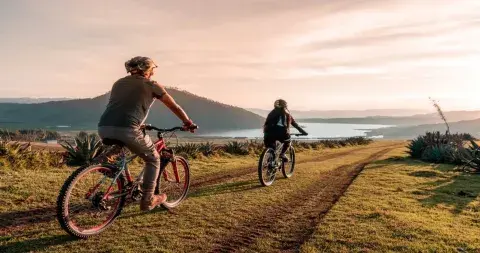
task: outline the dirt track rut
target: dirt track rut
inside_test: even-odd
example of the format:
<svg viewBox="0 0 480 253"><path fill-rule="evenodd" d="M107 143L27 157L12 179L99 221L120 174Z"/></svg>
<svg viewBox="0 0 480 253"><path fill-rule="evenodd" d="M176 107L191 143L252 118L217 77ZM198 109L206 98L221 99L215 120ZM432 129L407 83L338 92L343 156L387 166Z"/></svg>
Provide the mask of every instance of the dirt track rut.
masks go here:
<svg viewBox="0 0 480 253"><path fill-rule="evenodd" d="M233 178L239 177L258 172L256 166L247 166L240 168L234 170L223 172L218 173L214 175L207 175L193 180L191 186L194 190L202 186L211 185ZM357 152L369 149L376 148L374 149L386 148L396 146L400 146L397 144L388 144L390 145L379 146L375 147L367 146L346 151L330 154L322 155L312 158L296 161L296 165L310 162L321 162L333 159L344 156L350 155Z"/></svg>
<svg viewBox="0 0 480 253"><path fill-rule="evenodd" d="M238 225L230 234L224 235L211 252L221 252L254 251L255 243L258 238L268 238L274 233L277 242L272 250L276 252L296 252L305 240L309 238L314 231L316 226L325 215L344 193L348 187L366 165L378 159L382 156L396 148L395 146L389 148L385 148L356 163L340 166L333 170L326 173L308 188L290 197L283 203L265 207L257 213L252 215L251 219L246 220Z"/></svg>
<svg viewBox="0 0 480 253"><path fill-rule="evenodd" d="M28 226L30 224L49 222L55 219L55 206L46 206L46 207L23 211L19 211L7 213L0 213L0 235L10 232L17 231L21 231L24 226ZM233 171L229 171L213 175L209 175L196 179L191 185L191 193L202 189L201 187L220 183L226 180L243 176L254 173L257 173L257 169L250 166L242 168ZM360 151L373 148L377 149L390 147L394 146L398 146L398 144L373 147L369 146L332 154L321 155L315 158L302 160L296 162L299 164L310 162L319 162L353 154Z"/></svg>

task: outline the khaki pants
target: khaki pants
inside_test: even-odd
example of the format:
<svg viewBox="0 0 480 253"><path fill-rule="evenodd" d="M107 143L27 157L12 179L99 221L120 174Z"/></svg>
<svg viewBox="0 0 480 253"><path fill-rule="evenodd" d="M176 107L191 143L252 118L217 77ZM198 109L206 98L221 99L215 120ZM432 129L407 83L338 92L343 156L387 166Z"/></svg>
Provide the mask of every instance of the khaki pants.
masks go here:
<svg viewBox="0 0 480 253"><path fill-rule="evenodd" d="M156 180L158 176L160 167L160 157L149 135L145 135L140 129L136 128L110 127L103 126L98 128L99 135L102 139L106 138L113 139L123 142L128 149L142 158L145 162L145 170L143 178L143 190L145 195L152 196L156 185Z"/></svg>

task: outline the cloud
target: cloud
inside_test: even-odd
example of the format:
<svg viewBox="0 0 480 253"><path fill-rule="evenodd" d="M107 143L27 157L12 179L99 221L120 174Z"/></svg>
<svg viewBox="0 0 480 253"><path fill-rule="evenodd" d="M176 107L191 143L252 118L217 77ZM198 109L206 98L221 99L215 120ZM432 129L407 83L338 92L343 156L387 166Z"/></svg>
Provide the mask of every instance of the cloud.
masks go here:
<svg viewBox="0 0 480 253"><path fill-rule="evenodd" d="M478 0L459 0L454 3L449 0L309 0L301 1L279 0L255 0L233 1L216 0L194 1L187 0L169 1L142 0L68 1L55 0L37 1L0 1L0 34L4 40L0 49L0 68L10 75L0 76L0 97L27 91L29 96L94 96L105 92L115 80L125 74L123 62L134 55L148 55L155 59L160 67L155 78L162 83L179 86L223 102L252 107L281 95L287 96L293 101L315 106L327 89L333 92L328 94L340 102L347 93L369 95L363 90L376 89L379 96L389 97L394 87L405 93L425 94L430 89L417 87L419 82L424 86L443 85L443 93L453 90L446 85L457 80L456 76L469 76L455 88L470 87L478 78L469 66L478 63L478 42L480 38ZM290 87L309 87L301 91ZM237 94L248 96L247 100Z"/></svg>

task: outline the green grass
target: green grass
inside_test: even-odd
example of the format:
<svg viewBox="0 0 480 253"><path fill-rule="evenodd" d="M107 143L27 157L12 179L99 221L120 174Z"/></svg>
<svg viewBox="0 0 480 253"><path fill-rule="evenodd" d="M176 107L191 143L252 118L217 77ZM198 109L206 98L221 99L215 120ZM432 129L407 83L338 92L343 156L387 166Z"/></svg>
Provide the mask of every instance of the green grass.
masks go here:
<svg viewBox="0 0 480 253"><path fill-rule="evenodd" d="M72 170L64 168L26 169L0 168L0 223L8 225L0 229L0 252L197 252L216 252L233 248L245 252L294 252L302 245L303 251L359 251L363 249L373 251L418 250L435 249L439 251L461 247L467 250L479 247L477 239L479 220L477 194L480 182L476 177L450 172L451 167L436 167L407 160L384 160L371 165L358 177L340 200L330 209L341 192L337 183L347 177L351 168L373 154L385 149L386 145L406 143L380 141L366 146L311 150L299 153L295 173L291 179L284 179L278 172L277 179L271 187L260 187L256 174L257 157L253 155L203 158L191 161L192 171L192 184L199 183L191 188L188 198L177 208L168 213L160 209L146 213L140 212L137 205L129 205L111 227L99 236L86 240L75 240L66 235L53 218L53 206L60 187ZM228 175L220 180L208 183L200 183L204 179L213 178L219 175ZM399 154L404 149L398 149L383 158ZM240 175L229 177L239 171L246 171ZM457 196L462 189L466 195L462 196ZM141 169L137 165L133 171Z"/></svg>
<svg viewBox="0 0 480 253"><path fill-rule="evenodd" d="M421 252L476 252L480 251L479 227L480 223L480 176L455 172L453 166L445 165L433 165L399 157L388 159L369 165L349 188L347 192L318 225L312 237L302 247L302 252ZM389 155L403 155L399 150Z"/></svg>

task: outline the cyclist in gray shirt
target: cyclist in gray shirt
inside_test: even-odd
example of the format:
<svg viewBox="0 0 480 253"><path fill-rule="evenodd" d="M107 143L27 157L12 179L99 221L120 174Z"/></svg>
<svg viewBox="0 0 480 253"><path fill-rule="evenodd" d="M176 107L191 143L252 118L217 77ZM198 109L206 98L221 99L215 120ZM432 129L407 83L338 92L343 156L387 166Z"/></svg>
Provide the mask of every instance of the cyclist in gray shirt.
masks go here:
<svg viewBox="0 0 480 253"><path fill-rule="evenodd" d="M183 110L167 92L163 86L151 79L157 66L150 58L137 56L125 62L126 71L131 75L122 78L115 82L112 88L108 104L98 123L98 130L99 134L102 139L113 139L121 142L134 153L140 156L145 162L145 171L142 188L144 193L140 205L141 210L145 211L150 210L164 202L167 198L166 194L154 195L155 186L160 167L160 157L150 137L142 132L142 125L143 125L151 107L157 98L161 101L181 120L186 129L194 129L195 125Z"/></svg>

